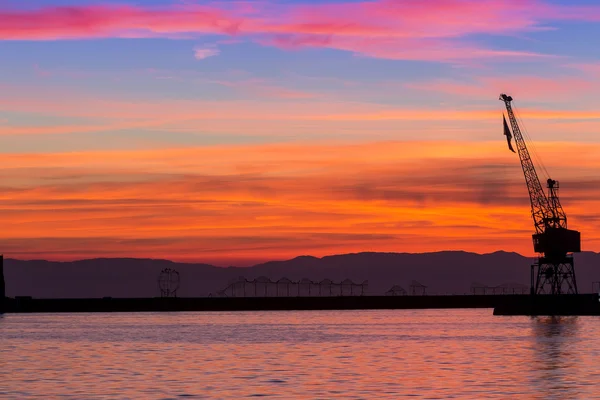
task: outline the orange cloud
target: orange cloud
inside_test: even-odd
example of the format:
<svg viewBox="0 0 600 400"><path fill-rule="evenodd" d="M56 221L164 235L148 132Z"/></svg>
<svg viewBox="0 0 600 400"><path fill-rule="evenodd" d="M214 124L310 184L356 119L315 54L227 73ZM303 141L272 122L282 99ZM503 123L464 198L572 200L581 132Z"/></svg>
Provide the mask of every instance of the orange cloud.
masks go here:
<svg viewBox="0 0 600 400"><path fill-rule="evenodd" d="M229 263L233 260L263 260L309 254L318 255L355 251L422 251L446 249L461 249L484 252L501 248L531 254L529 203L518 159L499 143L401 142L313 145L220 146L201 148L49 154L10 154L0 158L0 214L5 228L0 233L0 243L8 256L66 259L95 256L141 256ZM596 214L600 184L593 173L600 167L600 145L544 143L538 149L561 184L563 201L572 227L582 230L587 250L597 250L600 237L600 214Z"/></svg>

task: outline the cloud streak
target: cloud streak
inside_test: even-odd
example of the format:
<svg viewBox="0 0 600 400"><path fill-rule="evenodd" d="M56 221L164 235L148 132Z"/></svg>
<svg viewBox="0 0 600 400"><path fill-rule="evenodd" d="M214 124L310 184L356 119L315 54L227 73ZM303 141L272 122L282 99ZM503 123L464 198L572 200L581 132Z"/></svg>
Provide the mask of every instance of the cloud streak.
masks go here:
<svg viewBox="0 0 600 400"><path fill-rule="evenodd" d="M19 87L6 89L0 97L0 105L4 112L52 118L51 122L30 122L33 118L23 119L11 124L9 118L0 124L0 136L52 135L126 131L157 130L200 134L205 131L246 136L261 133L265 135L283 137L298 133L321 136L328 131L334 134L342 131L351 136L361 135L368 131L372 134L409 131L416 128L442 132L451 127L466 132L473 129L471 122L477 122L480 130L489 138L489 129L501 116L501 104L493 100L505 80L490 80L487 85L460 84L449 81L436 81L406 84L409 88L491 100L498 107L456 108L456 104L432 107L405 105L388 105L362 101L354 101L343 93L336 97L317 92L299 90L279 85L268 80L252 78L233 81L212 81L216 84L248 96L248 100L235 97L225 101L173 99L168 101L151 98L93 96L81 91L61 89L47 89L39 95L36 88ZM593 110L580 110L541 108L518 108L519 116L533 123L559 122L572 123L585 121L596 125L600 120L600 112ZM573 79L558 84L541 78L532 79L516 79L521 91L541 95L562 91L574 95L583 93L584 80ZM374 93L380 90L380 86L373 86L368 89ZM60 102L56 101L57 96L62 96ZM587 87L594 87L593 81ZM435 122L443 125L433 126Z"/></svg>

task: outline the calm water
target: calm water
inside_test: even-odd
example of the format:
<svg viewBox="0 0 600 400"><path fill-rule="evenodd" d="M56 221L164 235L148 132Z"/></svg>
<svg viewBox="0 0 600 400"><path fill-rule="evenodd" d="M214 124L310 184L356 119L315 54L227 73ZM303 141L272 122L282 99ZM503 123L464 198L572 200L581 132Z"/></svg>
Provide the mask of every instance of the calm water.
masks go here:
<svg viewBox="0 0 600 400"><path fill-rule="evenodd" d="M399 398L411 396L418 398L494 398L585 399L600 398L600 317L549 318L493 317L490 310L426 311L393 311L275 312L228 313L49 314L0 316L0 398L183 398L240 398L254 396L270 396L282 398Z"/></svg>

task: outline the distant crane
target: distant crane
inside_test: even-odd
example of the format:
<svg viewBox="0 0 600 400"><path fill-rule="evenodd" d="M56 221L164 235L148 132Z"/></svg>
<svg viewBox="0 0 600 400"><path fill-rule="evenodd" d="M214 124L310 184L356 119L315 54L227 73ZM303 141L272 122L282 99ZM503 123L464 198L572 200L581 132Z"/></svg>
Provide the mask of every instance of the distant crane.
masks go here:
<svg viewBox="0 0 600 400"><path fill-rule="evenodd" d="M574 265L573 253L581 251L580 241L580 232L567 228L567 218L558 197L559 182L548 178L547 183L548 195L544 192L522 135L511 105L513 98L505 94L501 94L499 99L505 104L512 129L512 135L504 117L504 133L507 138L509 149L514 152L510 139L514 137L529 194L532 215L536 233L532 235L535 252L540 254L535 264L531 265L531 294L578 294Z"/></svg>

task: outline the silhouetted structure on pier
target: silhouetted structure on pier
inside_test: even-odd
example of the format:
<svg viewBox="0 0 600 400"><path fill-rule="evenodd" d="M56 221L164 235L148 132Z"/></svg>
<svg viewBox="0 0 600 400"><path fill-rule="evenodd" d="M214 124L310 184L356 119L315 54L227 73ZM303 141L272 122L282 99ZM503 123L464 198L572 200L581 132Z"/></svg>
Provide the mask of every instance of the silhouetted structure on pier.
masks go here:
<svg viewBox="0 0 600 400"><path fill-rule="evenodd" d="M405 289L398 285L394 285L386 292L385 293L386 296L403 296L407 295L407 291Z"/></svg>
<svg viewBox="0 0 600 400"><path fill-rule="evenodd" d="M293 281L285 277L275 281L263 276L251 280L241 277L233 281L225 288L216 293L215 297L322 297L345 296L363 296L368 286L368 280L361 283L356 283L348 279L338 283L334 282L329 279L325 279L319 282L315 282L305 277L299 281Z"/></svg>
<svg viewBox="0 0 600 400"><path fill-rule="evenodd" d="M160 291L161 297L177 297L177 291L180 285L180 277L178 271L170 268L165 268L160 272L158 279L158 286Z"/></svg>
<svg viewBox="0 0 600 400"><path fill-rule="evenodd" d="M410 295L414 296L421 295L426 295L427 293L426 292L427 286L424 285L414 280L410 283L409 287L409 291Z"/></svg>
<svg viewBox="0 0 600 400"><path fill-rule="evenodd" d="M495 286L491 286L479 283L473 283L471 286L471 293L474 295L496 295L519 294L525 294L530 293L530 287L526 285L517 283L505 283Z"/></svg>

